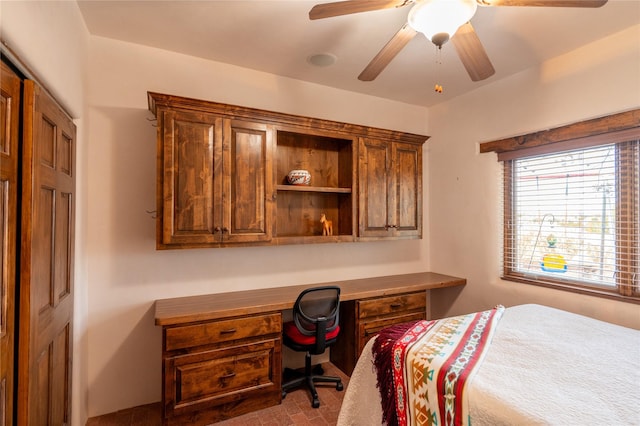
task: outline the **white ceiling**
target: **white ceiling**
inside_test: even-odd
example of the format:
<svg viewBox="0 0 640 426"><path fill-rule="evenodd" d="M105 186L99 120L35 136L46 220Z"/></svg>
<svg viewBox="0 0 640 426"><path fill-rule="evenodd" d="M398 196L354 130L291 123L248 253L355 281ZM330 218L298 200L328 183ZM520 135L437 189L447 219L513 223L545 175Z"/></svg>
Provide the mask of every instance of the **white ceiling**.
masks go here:
<svg viewBox="0 0 640 426"><path fill-rule="evenodd" d="M238 1L111 1L79 0L79 6L91 34L164 49L342 89L418 105L430 106L518 72L586 44L640 23L640 0L610 0L602 8L515 7L480 7L471 21L496 70L495 75L481 82L471 81L450 43L443 45L440 65L436 64L436 47L419 33L373 82L362 82L356 78L367 64L406 21L410 6L312 21L307 18L312 6L324 1ZM338 58L333 65L324 67L314 66L307 61L310 55L328 53ZM445 87L442 94L435 93L433 87L436 82Z"/></svg>

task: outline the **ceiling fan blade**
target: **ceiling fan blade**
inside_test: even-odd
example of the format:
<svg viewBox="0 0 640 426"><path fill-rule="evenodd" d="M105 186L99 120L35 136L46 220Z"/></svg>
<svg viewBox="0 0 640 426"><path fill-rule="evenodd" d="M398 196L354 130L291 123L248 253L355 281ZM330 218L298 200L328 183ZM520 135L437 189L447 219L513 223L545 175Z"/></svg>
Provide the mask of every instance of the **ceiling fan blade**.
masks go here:
<svg viewBox="0 0 640 426"><path fill-rule="evenodd" d="M472 25L468 22L459 28L451 40L456 50L459 57L467 71L472 81L480 81L492 76L495 72L494 68L485 50Z"/></svg>
<svg viewBox="0 0 640 426"><path fill-rule="evenodd" d="M371 61L358 77L359 80L364 81L373 81L391 61L404 47L417 33L417 32L406 23L390 40Z"/></svg>
<svg viewBox="0 0 640 426"><path fill-rule="evenodd" d="M396 0L392 1L386 0L352 0L350 1L342 1L315 5L309 12L309 18L313 20L358 13L404 6L413 2L415 0Z"/></svg>
<svg viewBox="0 0 640 426"><path fill-rule="evenodd" d="M609 0L476 0L479 5L484 6L517 6L550 7L572 7L595 8L603 6Z"/></svg>

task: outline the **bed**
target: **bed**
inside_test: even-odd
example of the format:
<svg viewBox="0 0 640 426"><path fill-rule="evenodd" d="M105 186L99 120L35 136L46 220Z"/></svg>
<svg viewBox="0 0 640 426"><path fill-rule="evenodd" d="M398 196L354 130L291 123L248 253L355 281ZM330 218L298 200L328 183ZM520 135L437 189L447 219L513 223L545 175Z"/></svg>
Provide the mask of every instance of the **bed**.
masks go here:
<svg viewBox="0 0 640 426"><path fill-rule="evenodd" d="M385 424L432 425L462 424L489 425L640 425L640 331L615 325L579 315L539 305L529 304L507 308L499 307L487 311L435 321L423 321L390 328L367 343L350 379L337 422L339 426L365 426ZM447 358L445 349L456 345L442 336L442 328L465 323L461 329L452 332L466 335L464 342L455 362L444 361L440 367L428 365L428 361L435 363L438 357ZM453 373L461 358L468 366L468 371ZM435 376L453 379L448 383L437 385ZM452 391L452 381L458 387ZM456 411L450 408L457 403Z"/></svg>

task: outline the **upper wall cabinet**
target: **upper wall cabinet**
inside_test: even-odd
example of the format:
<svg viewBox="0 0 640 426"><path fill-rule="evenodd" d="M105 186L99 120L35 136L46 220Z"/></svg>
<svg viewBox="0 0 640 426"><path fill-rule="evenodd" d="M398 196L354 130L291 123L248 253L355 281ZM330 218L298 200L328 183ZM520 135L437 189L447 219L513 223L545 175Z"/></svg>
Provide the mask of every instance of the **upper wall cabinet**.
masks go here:
<svg viewBox="0 0 640 426"><path fill-rule="evenodd" d="M163 109L158 112L159 139L158 176L158 196L162 204L161 219L158 224L158 248L216 246L225 243L270 241L272 234L273 181L271 170L273 131L271 126L261 123L239 121L204 112L199 112Z"/></svg>
<svg viewBox="0 0 640 426"><path fill-rule="evenodd" d="M319 243L392 238L420 238L422 218L422 145L429 137L424 136L260 110L148 92L149 109L156 115L158 123L157 154L157 249ZM286 178L291 170L307 170L311 177L307 185L291 185ZM332 224L326 231L321 220L322 216Z"/></svg>
<svg viewBox="0 0 640 426"><path fill-rule="evenodd" d="M361 138L359 148L359 235L361 239L400 238L422 238L422 150L420 145L368 138Z"/></svg>

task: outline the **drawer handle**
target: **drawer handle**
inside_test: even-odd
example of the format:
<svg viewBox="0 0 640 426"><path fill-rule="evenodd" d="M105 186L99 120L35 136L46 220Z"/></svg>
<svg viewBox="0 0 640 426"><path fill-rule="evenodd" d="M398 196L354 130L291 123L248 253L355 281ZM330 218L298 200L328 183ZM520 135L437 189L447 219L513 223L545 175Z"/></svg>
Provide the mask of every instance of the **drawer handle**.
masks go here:
<svg viewBox="0 0 640 426"><path fill-rule="evenodd" d="M220 331L220 334L231 334L236 332L237 330L234 328L230 328L232 329L225 329Z"/></svg>
<svg viewBox="0 0 640 426"><path fill-rule="evenodd" d="M227 374L220 377L220 379L224 380L227 379L231 378L236 376L236 373L232 372L232 373Z"/></svg>
<svg viewBox="0 0 640 426"><path fill-rule="evenodd" d="M389 307L396 309L402 307L402 304L400 303L393 303L389 305L391 306Z"/></svg>

